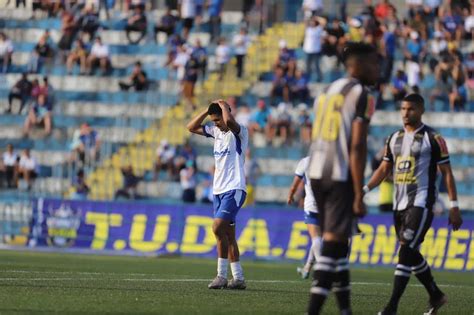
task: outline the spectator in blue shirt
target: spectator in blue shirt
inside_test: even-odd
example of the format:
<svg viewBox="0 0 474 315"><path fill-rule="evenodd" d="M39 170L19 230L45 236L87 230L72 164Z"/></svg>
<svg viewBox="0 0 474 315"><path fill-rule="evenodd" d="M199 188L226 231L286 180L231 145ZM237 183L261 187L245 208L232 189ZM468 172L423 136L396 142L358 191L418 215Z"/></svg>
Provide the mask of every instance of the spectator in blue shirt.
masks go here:
<svg viewBox="0 0 474 315"><path fill-rule="evenodd" d="M254 112L252 114L249 125L249 133L252 137L255 133L259 133L264 134L268 143L272 140L271 137L272 132L271 131L271 119L270 112L267 107L264 100L260 99L257 103L257 110Z"/></svg>
<svg viewBox="0 0 474 315"><path fill-rule="evenodd" d="M208 5L208 12L210 19L210 41L215 43L217 39L219 39L221 31L221 17L223 2L223 0L209 0Z"/></svg>
<svg viewBox="0 0 474 315"><path fill-rule="evenodd" d="M454 38L458 41L461 40L462 36L462 30L463 22L461 17L457 14L453 13L453 11L448 7L446 11L445 10L445 14L441 19L441 21L444 27L452 36Z"/></svg>
<svg viewBox="0 0 474 315"><path fill-rule="evenodd" d="M208 54L206 48L202 46L200 39L198 39L200 38L196 39L195 45L192 50L191 57L195 59L197 61L198 69L198 80L200 75L203 82L204 81L206 74L207 67L208 61Z"/></svg>
<svg viewBox="0 0 474 315"><path fill-rule="evenodd" d="M420 62L423 60L424 56L424 45L420 38L418 33L414 31L410 32L410 37L408 41L407 40L406 48L404 53L406 60L410 60L416 62Z"/></svg>
<svg viewBox="0 0 474 315"><path fill-rule="evenodd" d="M408 80L406 75L403 70L398 70L395 76L392 80L392 92L395 103L400 101L404 98L407 93Z"/></svg>
<svg viewBox="0 0 474 315"><path fill-rule="evenodd" d="M156 43L158 43L158 34L161 33L165 33L166 35L166 42L168 39L175 31L176 26L178 19L177 17L173 15L171 10L168 6L166 13L161 17L160 23L155 26L154 29L154 38Z"/></svg>
<svg viewBox="0 0 474 315"><path fill-rule="evenodd" d="M178 48L180 46L184 44L185 40L181 38L179 34L174 34L168 38L167 47L168 47L167 56L167 60L164 66L166 67L172 64L177 54Z"/></svg>
<svg viewBox="0 0 474 315"><path fill-rule="evenodd" d="M99 154L101 143L97 130L92 129L88 123L83 123L80 128L79 144L76 149L80 162L84 163L89 162L94 162L99 159Z"/></svg>
<svg viewBox="0 0 474 315"><path fill-rule="evenodd" d="M296 68L296 55L294 50L288 48L285 40L280 40L279 45L280 50L279 55L275 64L275 68L279 67L283 69L284 73L293 73Z"/></svg>
<svg viewBox="0 0 474 315"><path fill-rule="evenodd" d="M384 57L383 61L382 74L382 83L386 83L390 82L394 61L395 51L396 51L397 39L394 28L395 28L395 25L382 25L383 36L382 40Z"/></svg>
<svg viewBox="0 0 474 315"><path fill-rule="evenodd" d="M52 123L52 103L47 102L47 98L44 94L40 94L37 99L32 109L31 108L24 125L24 134L27 138L32 127L36 125L43 124L46 137L51 133Z"/></svg>
<svg viewBox="0 0 474 315"><path fill-rule="evenodd" d="M283 67L279 66L278 66L275 71L273 80L272 84L271 97L273 99L277 97L283 98L284 102L289 102L289 88L288 79L287 75L286 75Z"/></svg>
<svg viewBox="0 0 474 315"><path fill-rule="evenodd" d="M308 81L307 75L306 77L301 70L296 70L295 75L289 83L290 95L292 101L300 101L304 102L309 96Z"/></svg>

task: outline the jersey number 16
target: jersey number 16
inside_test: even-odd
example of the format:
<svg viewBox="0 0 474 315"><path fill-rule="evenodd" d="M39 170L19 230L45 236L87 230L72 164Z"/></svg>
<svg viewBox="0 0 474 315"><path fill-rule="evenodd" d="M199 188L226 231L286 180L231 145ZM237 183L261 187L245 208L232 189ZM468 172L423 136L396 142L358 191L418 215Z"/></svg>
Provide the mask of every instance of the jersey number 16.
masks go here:
<svg viewBox="0 0 474 315"><path fill-rule="evenodd" d="M329 97L325 94L321 94L318 100L318 106L316 114L316 121L313 127L312 134L313 139L321 138L326 141L335 141L338 137L339 132L342 119L340 110L344 103L344 97L342 94L338 94L330 95Z"/></svg>

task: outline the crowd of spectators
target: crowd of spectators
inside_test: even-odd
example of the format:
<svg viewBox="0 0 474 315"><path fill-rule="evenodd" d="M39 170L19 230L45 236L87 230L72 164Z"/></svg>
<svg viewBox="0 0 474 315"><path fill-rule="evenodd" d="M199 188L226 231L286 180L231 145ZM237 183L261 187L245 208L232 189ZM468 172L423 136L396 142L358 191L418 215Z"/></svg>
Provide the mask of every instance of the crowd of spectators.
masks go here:
<svg viewBox="0 0 474 315"><path fill-rule="evenodd" d="M17 152L12 144L8 144L2 156L0 163L0 187L12 189L20 188L24 190L31 190L36 179L39 173L39 165L36 159L32 156L29 148L22 150L21 155Z"/></svg>
<svg viewBox="0 0 474 315"><path fill-rule="evenodd" d="M246 104L235 99L229 101L239 123L248 127L251 136L263 139L266 145L290 145L295 142L310 145L313 120L312 101L309 84L328 82L328 74L335 72L342 74L342 50L347 41L362 41L374 44L378 50L382 67L381 79L376 89L383 97L396 101L387 103L395 109L399 100L412 91L418 91L424 94L429 103L428 110L434 110L438 101L448 104L451 111L465 111L469 88L474 88L474 55L472 41L474 33L474 4L464 1L432 1L406 0L406 11L398 11L389 0L367 1L357 13L348 16L343 5L338 15L329 15L322 1L304 0L301 10L305 28L301 48L304 58L298 62L297 51L289 48L286 40L280 40L278 56L273 65L270 95L252 103ZM223 0L180 0L177 7L171 0L165 13L149 28L151 21L146 9L150 5L145 1L132 1L127 5L123 31L130 44L136 45L151 39L167 46L167 60L164 65L182 84L182 96L191 109L196 108L194 97L195 86L207 76L211 50L215 55L215 69L221 80L233 73L230 69L231 61L235 57L235 76L239 79L245 78L245 66L246 56L254 34L262 33L269 23L272 9L262 0L244 1L244 17L237 33L223 38L221 30ZM101 34L106 24L100 17L100 10L105 9L108 18L109 10L102 0L95 5L72 2L68 5L43 6L41 1L34 1L34 8L61 18L61 39L55 44L47 30L41 35L31 54L26 68L28 72L37 73L53 58L59 57L66 64L68 73L73 74L78 63L80 75L92 75L97 68L102 75L107 75L112 67L110 48L102 42ZM8 112L12 112L14 100L20 100L19 113L29 108L24 125L24 135L28 136L34 125L43 124L45 133L50 135L52 125L53 91L46 77L41 84L36 80L29 81L26 72L10 91ZM183 189L182 201L206 200L206 192L201 197L195 194L201 178L196 167L196 153L189 143L178 148L164 141L158 149L154 176L157 181L159 171L164 169L169 180L180 182ZM74 135L71 147L71 161L82 166L98 161L101 143L97 132L87 124L83 124ZM120 90L144 91L149 88L149 77L141 62L137 61L127 79L119 82ZM12 159L4 156L2 169L7 187L17 186L21 176L31 185L35 171L26 175L20 169L18 161L12 164ZM124 177L124 187L117 192L117 197L136 198L139 179L129 166L122 170ZM8 72L15 46L7 35L0 33L0 72ZM208 17L209 45L203 45L200 39L189 40L192 30L203 31L203 20ZM84 170L80 168L74 181L80 195L87 195L88 188L84 180ZM204 182L212 182L212 174L208 173ZM334 59L328 64L324 64L328 57ZM148 38L147 29L154 29ZM17 6L25 3L19 0ZM428 83L427 77L434 79Z"/></svg>
<svg viewBox="0 0 474 315"><path fill-rule="evenodd" d="M52 131L52 111L55 100L54 89L50 83L47 76L43 77L41 84L38 79L28 80L28 73L23 73L18 81L12 87L8 95L8 106L5 113L12 113L13 109L13 102L16 98L20 103L17 113L20 115L28 104L28 113L24 122L23 135L24 137L28 137L32 128L33 127L41 125L44 129L44 133L47 137Z"/></svg>

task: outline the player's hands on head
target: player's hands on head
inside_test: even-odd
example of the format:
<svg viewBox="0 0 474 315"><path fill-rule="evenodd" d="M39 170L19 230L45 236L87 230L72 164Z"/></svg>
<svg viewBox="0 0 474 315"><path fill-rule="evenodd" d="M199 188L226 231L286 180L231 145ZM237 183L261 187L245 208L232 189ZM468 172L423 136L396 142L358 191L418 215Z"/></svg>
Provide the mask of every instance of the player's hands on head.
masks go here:
<svg viewBox="0 0 474 315"><path fill-rule="evenodd" d="M367 213L367 210L365 205L363 201L363 196L359 197L356 197L353 204L353 212L356 217L360 217L360 218L364 217Z"/></svg>
<svg viewBox="0 0 474 315"><path fill-rule="evenodd" d="M215 103L219 104L220 107L223 108L225 107L230 113L230 107L225 100L221 99L218 99L214 101Z"/></svg>
<svg viewBox="0 0 474 315"><path fill-rule="evenodd" d="M463 222L462 218L461 217L460 211L458 207L456 207L450 209L449 214L448 224L451 225L452 225L453 230L456 231L460 228Z"/></svg>

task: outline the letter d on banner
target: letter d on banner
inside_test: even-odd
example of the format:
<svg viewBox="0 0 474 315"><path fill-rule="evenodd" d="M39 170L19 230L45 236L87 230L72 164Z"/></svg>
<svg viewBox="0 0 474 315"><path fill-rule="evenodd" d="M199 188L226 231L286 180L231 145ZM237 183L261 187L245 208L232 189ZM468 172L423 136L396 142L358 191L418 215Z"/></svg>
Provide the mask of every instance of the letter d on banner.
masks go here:
<svg viewBox="0 0 474 315"><path fill-rule="evenodd" d="M212 230L213 219L209 217L203 216L195 216L191 215L187 217L185 228L183 234L183 238L181 248L181 253L196 254L200 254L207 253L213 250L216 243ZM199 232L202 227L205 234L202 243L198 243Z"/></svg>

